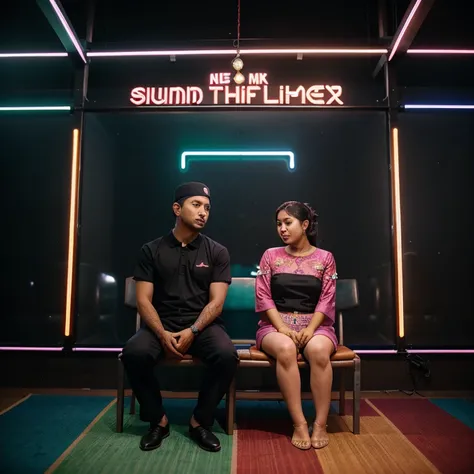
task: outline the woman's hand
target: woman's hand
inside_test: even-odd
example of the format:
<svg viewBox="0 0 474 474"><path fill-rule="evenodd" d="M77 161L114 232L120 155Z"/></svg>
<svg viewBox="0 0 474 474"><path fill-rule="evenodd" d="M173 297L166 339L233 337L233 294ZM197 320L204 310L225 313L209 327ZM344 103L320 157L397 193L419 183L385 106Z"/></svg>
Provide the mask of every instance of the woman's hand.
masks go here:
<svg viewBox="0 0 474 474"><path fill-rule="evenodd" d="M297 338L297 334L296 331L292 330L285 325L278 329L278 332L283 334L291 338L297 347L299 348L299 342Z"/></svg>
<svg viewBox="0 0 474 474"><path fill-rule="evenodd" d="M298 347L302 348L306 346L306 345L314 335L314 331L309 328L305 328L300 331L296 335L299 345Z"/></svg>

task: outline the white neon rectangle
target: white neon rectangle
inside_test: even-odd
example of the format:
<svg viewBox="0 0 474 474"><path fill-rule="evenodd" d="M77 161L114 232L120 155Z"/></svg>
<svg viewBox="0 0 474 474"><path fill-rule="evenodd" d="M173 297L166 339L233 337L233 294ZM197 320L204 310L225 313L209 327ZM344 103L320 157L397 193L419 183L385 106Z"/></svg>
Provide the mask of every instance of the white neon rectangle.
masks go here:
<svg viewBox="0 0 474 474"><path fill-rule="evenodd" d="M70 106L27 106L23 107L0 107L0 111L68 111L72 110Z"/></svg>
<svg viewBox="0 0 474 474"><path fill-rule="evenodd" d="M286 157L288 160L288 168L292 171L295 167L295 160L294 153L290 151L190 151L188 152L183 152L181 156L181 160L180 164L181 170L185 170L187 167L187 161L189 157L254 157Z"/></svg>
<svg viewBox="0 0 474 474"><path fill-rule="evenodd" d="M106 51L88 52L86 56L93 57L118 57L161 56L196 56L219 55L236 55L236 49L210 49L208 50L148 50L140 51ZM240 54L245 55L262 55L285 54L323 54L360 55L383 54L387 53L387 49L377 48L379 49L365 48L310 48L306 49L241 49Z"/></svg>
<svg viewBox="0 0 474 474"><path fill-rule="evenodd" d="M457 110L464 109L474 109L474 104L472 105L437 105L411 104L407 104L403 107L406 109L459 109Z"/></svg>

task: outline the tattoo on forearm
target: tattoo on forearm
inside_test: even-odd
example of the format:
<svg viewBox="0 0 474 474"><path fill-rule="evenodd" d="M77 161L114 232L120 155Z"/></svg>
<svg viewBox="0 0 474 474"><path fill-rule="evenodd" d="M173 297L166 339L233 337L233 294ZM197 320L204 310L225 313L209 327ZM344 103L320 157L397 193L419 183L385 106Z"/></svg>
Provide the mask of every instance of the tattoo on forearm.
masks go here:
<svg viewBox="0 0 474 474"><path fill-rule="evenodd" d="M221 314L222 310L222 305L211 302L205 306L203 310L194 324L200 331L207 326L213 321Z"/></svg>

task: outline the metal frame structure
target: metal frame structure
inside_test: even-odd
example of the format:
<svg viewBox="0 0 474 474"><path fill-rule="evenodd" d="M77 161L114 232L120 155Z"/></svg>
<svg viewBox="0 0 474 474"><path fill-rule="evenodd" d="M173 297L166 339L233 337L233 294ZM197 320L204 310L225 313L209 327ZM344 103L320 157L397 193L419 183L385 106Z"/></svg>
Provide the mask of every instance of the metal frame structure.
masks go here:
<svg viewBox="0 0 474 474"><path fill-rule="evenodd" d="M386 112L387 155L389 159L391 178L390 195L391 193L393 279L395 292L395 314L397 314L397 352L406 352L403 326L403 288L402 265L400 257L400 213L396 213L398 196L396 194L397 185L398 155L393 131L397 128L399 110L403 109L400 102L396 80L399 58L406 54L456 54L473 55L474 50L425 50L409 49L412 43L434 3L434 0L411 0L406 12L395 33L392 38L387 31L387 21L386 0L378 0L378 20L380 41L388 43L385 48L360 48L246 49L244 54L279 55L294 54L340 56L368 55L381 55L373 74L374 78L383 70L385 84L386 100L381 106L363 107L323 107L332 110L382 110ZM79 233L81 218L81 205L82 171L84 132L84 116L88 111L99 112L107 109L88 106L87 101L90 58L99 57L147 56L206 55L235 55L235 49L208 50L99 52L90 51L93 37L95 6L95 0L89 0L86 37L82 44L59 0L37 0L37 3L64 46L65 52L47 53L1 53L0 58L55 57L70 57L74 66L74 92L71 112L74 118L74 128L77 132L78 139L76 169L71 169L71 176L77 175L77 186L72 187L71 203L68 265L72 266L72 270L68 274L68 306L65 312L70 317L66 324L64 346L66 350L80 350L74 347L76 303L75 295L78 266L74 263L79 261L78 250ZM136 108L114 107L113 112L136 110ZM216 107L199 106L199 110L216 110ZM233 107L219 106L218 110L231 110ZM156 112L160 110L150 106L146 111ZM251 106L244 109L255 110L261 107ZM179 105L172 110L180 110ZM379 353L393 352L383 350ZM275 106L284 109L288 107ZM70 331L66 331L69 324ZM167 108L161 111L171 110Z"/></svg>

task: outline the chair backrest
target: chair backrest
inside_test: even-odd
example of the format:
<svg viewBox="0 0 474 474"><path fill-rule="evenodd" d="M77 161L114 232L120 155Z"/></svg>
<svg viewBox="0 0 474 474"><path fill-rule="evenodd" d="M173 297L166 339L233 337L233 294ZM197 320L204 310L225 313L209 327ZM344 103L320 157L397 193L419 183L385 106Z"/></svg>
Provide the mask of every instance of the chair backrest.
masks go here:
<svg viewBox="0 0 474 474"><path fill-rule="evenodd" d="M359 306L359 297L357 281L356 279L344 279L340 280L337 280L336 291L336 310L338 319L337 323L339 344L343 345L344 341L343 316L343 311L353 309Z"/></svg>
<svg viewBox="0 0 474 474"><path fill-rule="evenodd" d="M358 288L356 279L344 279L340 280L337 280L336 291L336 311L340 311L353 309L359 305L359 299Z"/></svg>
<svg viewBox="0 0 474 474"><path fill-rule="evenodd" d="M254 340L255 336L257 319L255 313L255 278L241 277L232 278L232 280L224 306L223 316L229 333L232 339L240 338L238 340L242 342L248 340L243 338L248 338L249 341ZM337 281L336 290L336 309L338 316L339 342L343 344L343 322L342 311L353 309L359 305L359 300L357 280L353 279L343 279ZM127 277L125 284L125 305L136 309L136 285L135 280L131 277ZM137 311L137 331L140 326L140 318ZM240 314L235 318L231 316L235 311Z"/></svg>
<svg viewBox="0 0 474 474"><path fill-rule="evenodd" d="M224 311L255 311L255 278L245 277L236 277L232 279L232 283L229 287L224 307Z"/></svg>
<svg viewBox="0 0 474 474"><path fill-rule="evenodd" d="M132 276L125 279L125 290L124 303L125 305L135 309L137 308L136 299L136 283Z"/></svg>
<svg viewBox="0 0 474 474"><path fill-rule="evenodd" d="M255 278L249 277L236 277L232 279L232 283L229 288L221 318L225 324L227 332L235 344L254 344L258 318L255 312Z"/></svg>

